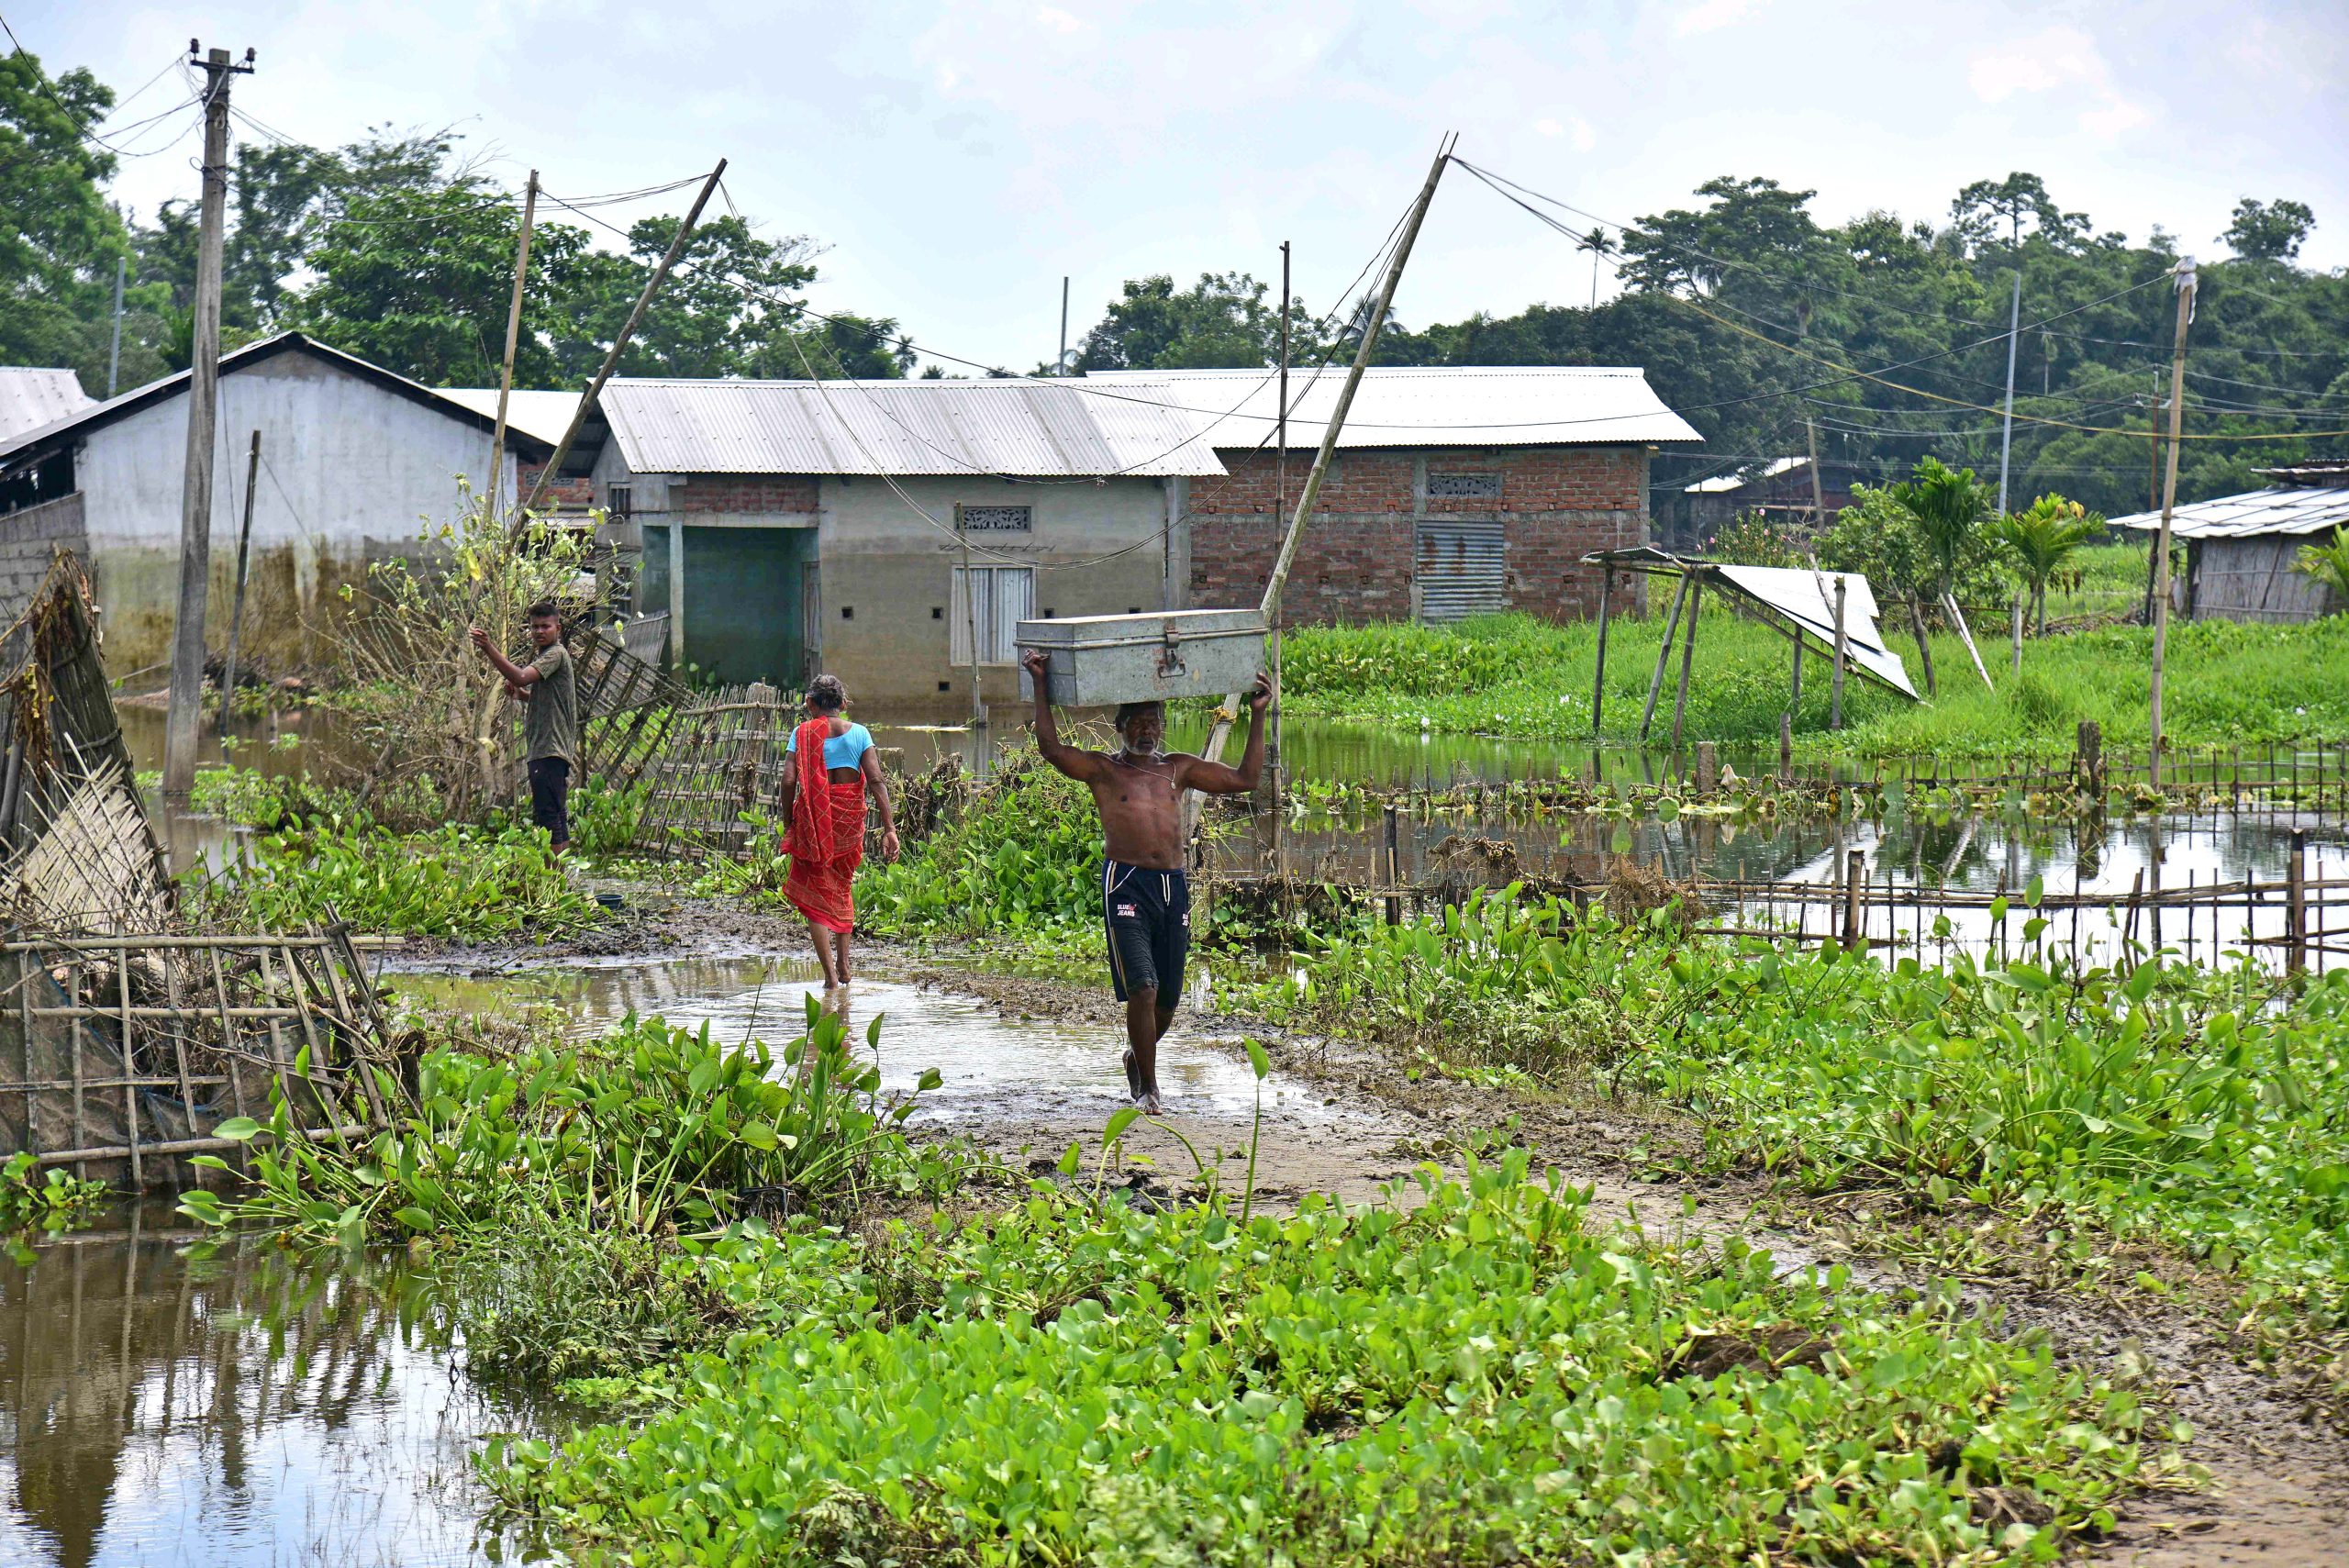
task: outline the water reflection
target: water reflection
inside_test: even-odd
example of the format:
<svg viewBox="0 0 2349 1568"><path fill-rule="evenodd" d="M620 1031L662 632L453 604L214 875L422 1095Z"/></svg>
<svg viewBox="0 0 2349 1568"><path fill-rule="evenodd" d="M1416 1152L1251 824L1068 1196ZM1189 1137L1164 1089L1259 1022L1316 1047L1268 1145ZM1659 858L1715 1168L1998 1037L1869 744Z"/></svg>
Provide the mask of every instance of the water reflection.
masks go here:
<svg viewBox="0 0 2349 1568"><path fill-rule="evenodd" d="M392 1261L295 1254L248 1239L206 1256L198 1233L158 1205L125 1210L110 1227L37 1244L30 1262L0 1260L0 1562L62 1567L197 1562L239 1568L301 1562L438 1565L480 1561L475 1525L484 1501L472 1483L467 1456L479 1433L530 1427L529 1411L462 1378L443 1315Z"/></svg>
<svg viewBox="0 0 2349 1568"><path fill-rule="evenodd" d="M1050 1118L1074 1114L1102 1120L1127 1103L1119 1028L1005 1015L988 1004L868 973L856 979L845 999L852 1040L862 1049L869 1022L882 1018L878 1055L885 1092L908 1092L925 1070L940 1071L942 1085L923 1097L916 1120L952 1125L979 1118ZM707 1022L720 1040L787 1040L803 1029L807 998L821 994L820 974L811 960L747 957L520 970L490 977L388 973L386 980L406 998L431 1008L485 1014L536 1006L553 1006L570 1038L593 1038L631 1012L692 1027ZM1257 1084L1245 1061L1197 1043L1194 1006L1161 1046L1161 1081L1187 1114L1246 1116L1253 1103ZM1265 1088L1266 1110L1282 1109L1301 1122L1330 1119L1319 1096L1304 1093L1275 1076Z"/></svg>

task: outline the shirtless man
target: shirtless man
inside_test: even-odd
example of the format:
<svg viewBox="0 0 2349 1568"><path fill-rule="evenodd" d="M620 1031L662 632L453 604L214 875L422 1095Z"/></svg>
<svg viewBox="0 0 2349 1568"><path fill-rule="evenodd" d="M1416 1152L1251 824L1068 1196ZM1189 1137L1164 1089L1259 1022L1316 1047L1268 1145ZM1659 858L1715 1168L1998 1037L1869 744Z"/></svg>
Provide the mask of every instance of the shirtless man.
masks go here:
<svg viewBox="0 0 2349 1568"><path fill-rule="evenodd" d="M1181 803L1185 788L1209 794L1243 794L1254 789L1263 765L1270 679L1260 673L1247 699L1252 717L1245 751L1236 769L1187 753L1163 752L1163 706L1156 702L1125 704L1117 712L1119 751L1106 754L1062 743L1047 695L1047 656L1031 649L1021 660L1036 688L1035 734L1041 754L1056 771L1090 787L1105 830L1104 919L1113 988L1126 1007L1129 1045L1122 1060L1135 1106L1154 1117L1163 1110L1156 1073L1156 1045L1172 1022L1181 993L1189 937L1189 896L1185 871Z"/></svg>

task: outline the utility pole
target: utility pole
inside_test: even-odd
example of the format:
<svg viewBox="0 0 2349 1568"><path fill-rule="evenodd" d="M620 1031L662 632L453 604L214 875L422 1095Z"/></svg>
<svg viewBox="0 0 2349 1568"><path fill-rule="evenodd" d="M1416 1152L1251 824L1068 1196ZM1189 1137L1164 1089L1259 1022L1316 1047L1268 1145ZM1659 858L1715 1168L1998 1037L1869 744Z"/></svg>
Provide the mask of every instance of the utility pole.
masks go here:
<svg viewBox="0 0 2349 1568"><path fill-rule="evenodd" d="M219 727L224 737L227 731L239 663L242 616L246 595L250 535L255 500L255 488L261 451L261 431L251 431L242 517L232 593L232 611L220 688Z"/></svg>
<svg viewBox="0 0 2349 1568"><path fill-rule="evenodd" d="M585 421L586 414L617 367L646 309L682 254L711 195L715 192L729 161L722 158L705 182L667 250L633 306L595 377L589 382L555 450L518 514L514 532L518 536L525 517L555 478ZM673 647L682 629L673 621L672 631Z"/></svg>
<svg viewBox="0 0 2349 1568"><path fill-rule="evenodd" d="M116 395L118 383L119 353L128 256L117 256L117 274L115 285L107 395L108 400Z"/></svg>
<svg viewBox="0 0 2349 1568"><path fill-rule="evenodd" d="M534 228L535 205L539 190L539 172L532 168L527 180L525 206L518 235L517 256L502 361L501 379L484 505L492 517L501 509L498 495L508 421L508 408L523 305L529 256Z"/></svg>
<svg viewBox="0 0 2349 1568"><path fill-rule="evenodd" d="M1288 404L1288 374L1291 348L1291 243L1285 239L1281 244L1282 260L1280 331L1275 433L1276 455L1276 517L1286 514L1286 458ZM1278 787L1282 757L1283 705L1280 689L1282 646L1281 629L1276 622L1269 628L1268 663L1274 684L1269 728L1266 776ZM1277 831L1277 799L1272 802Z"/></svg>
<svg viewBox="0 0 2349 1568"><path fill-rule="evenodd" d="M1401 277L1457 138L1447 134L1410 210L1364 329L1353 364L1341 389L1297 506L1285 533L1261 603L1261 614L1269 628L1279 625L1284 590L1305 526L1311 516L1360 382L1370 363ZM1218 761L1244 694L1229 693L1219 710L1201 754L1209 762ZM1185 822L1186 841L1197 819L1197 796L1186 795Z"/></svg>
<svg viewBox="0 0 2349 1568"><path fill-rule="evenodd" d="M1823 483L1820 471L1815 422L1806 397L1804 418L1806 428L1810 482L1814 506L1812 525L1814 535L1823 528ZM1800 303L1798 312L1798 342L1806 339L1812 308L1806 299ZM1796 697L1799 696L1799 662L1800 640L1798 636L1796 640L1797 653Z"/></svg>
<svg viewBox="0 0 2349 1568"><path fill-rule="evenodd" d="M2010 306L2010 320L2002 432L1998 507L1999 516L2004 517L2008 512L2009 460L2013 415L2016 351L2021 276L2019 245L2015 255L2016 270Z"/></svg>
<svg viewBox="0 0 2349 1568"><path fill-rule="evenodd" d="M249 48L242 64L232 64L228 50L215 48L201 61L206 76L206 128L184 476L182 546L168 699L162 790L167 806L184 806L192 792L203 682L217 415L230 76L251 72L254 52ZM200 47L191 39L191 56Z"/></svg>
<svg viewBox="0 0 2349 1568"><path fill-rule="evenodd" d="M2184 371L2188 327L2192 318L2197 285L2194 258L2184 256L2173 270L2178 299L2170 389L2169 438L2154 562L2155 585L2150 697L2151 750L2150 782L2158 790L2162 775L2164 673L2170 596L2170 551L2182 423Z"/></svg>
<svg viewBox="0 0 2349 1568"><path fill-rule="evenodd" d="M1067 356L1068 328L1070 292L1070 277L1064 274L1063 284L1058 354L1054 362L1054 375L1064 375L1068 373Z"/></svg>

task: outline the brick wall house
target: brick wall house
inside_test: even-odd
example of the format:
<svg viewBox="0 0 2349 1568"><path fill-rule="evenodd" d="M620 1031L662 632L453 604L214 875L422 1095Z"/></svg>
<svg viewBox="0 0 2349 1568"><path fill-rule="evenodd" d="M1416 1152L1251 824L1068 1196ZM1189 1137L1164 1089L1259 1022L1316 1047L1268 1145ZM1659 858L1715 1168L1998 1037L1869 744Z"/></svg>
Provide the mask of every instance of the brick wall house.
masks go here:
<svg viewBox="0 0 2349 1568"><path fill-rule="evenodd" d="M1600 573L1580 563L1584 553L1646 542L1649 459L1657 443L1695 443L1698 434L1659 402L1638 370L1577 367L1375 369L1365 374L1293 567L1283 602L1283 624L1394 619L1443 620L1508 609L1561 621L1596 614ZM1250 605L1261 598L1287 522L1279 497L1294 509L1341 378L1293 378L1285 473L1268 439L1278 394L1264 372L1149 372L1100 376L1127 394L1153 395L1202 418L1224 475L1190 480L1185 502L1189 604L1205 608ZM1619 581L1617 608L1637 605L1639 584Z"/></svg>

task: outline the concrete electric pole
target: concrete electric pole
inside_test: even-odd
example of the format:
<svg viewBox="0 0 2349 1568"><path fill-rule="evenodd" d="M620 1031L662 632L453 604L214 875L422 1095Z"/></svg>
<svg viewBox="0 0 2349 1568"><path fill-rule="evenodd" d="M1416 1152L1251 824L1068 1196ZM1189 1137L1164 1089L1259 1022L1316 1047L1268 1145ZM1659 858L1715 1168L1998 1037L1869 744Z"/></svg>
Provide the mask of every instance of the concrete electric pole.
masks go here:
<svg viewBox="0 0 2349 1568"><path fill-rule="evenodd" d="M169 688L162 784L166 806L184 807L192 792L203 684L217 417L230 77L252 72L253 51L249 49L241 64L232 64L228 50L215 48L199 61L206 73L206 129L188 397L187 432L183 498L183 539ZM191 39L191 56L199 47Z"/></svg>
<svg viewBox="0 0 2349 1568"><path fill-rule="evenodd" d="M2188 328L2193 316L2197 286L2195 261L2191 256L2181 259L2173 269L2178 295L2169 403L2169 429L2160 519L2154 558L2154 593L2150 693L2151 752L2150 782L2156 790L2161 785L2163 761L2163 703L2166 635L2170 606L2170 553L2182 424L2184 368Z"/></svg>

